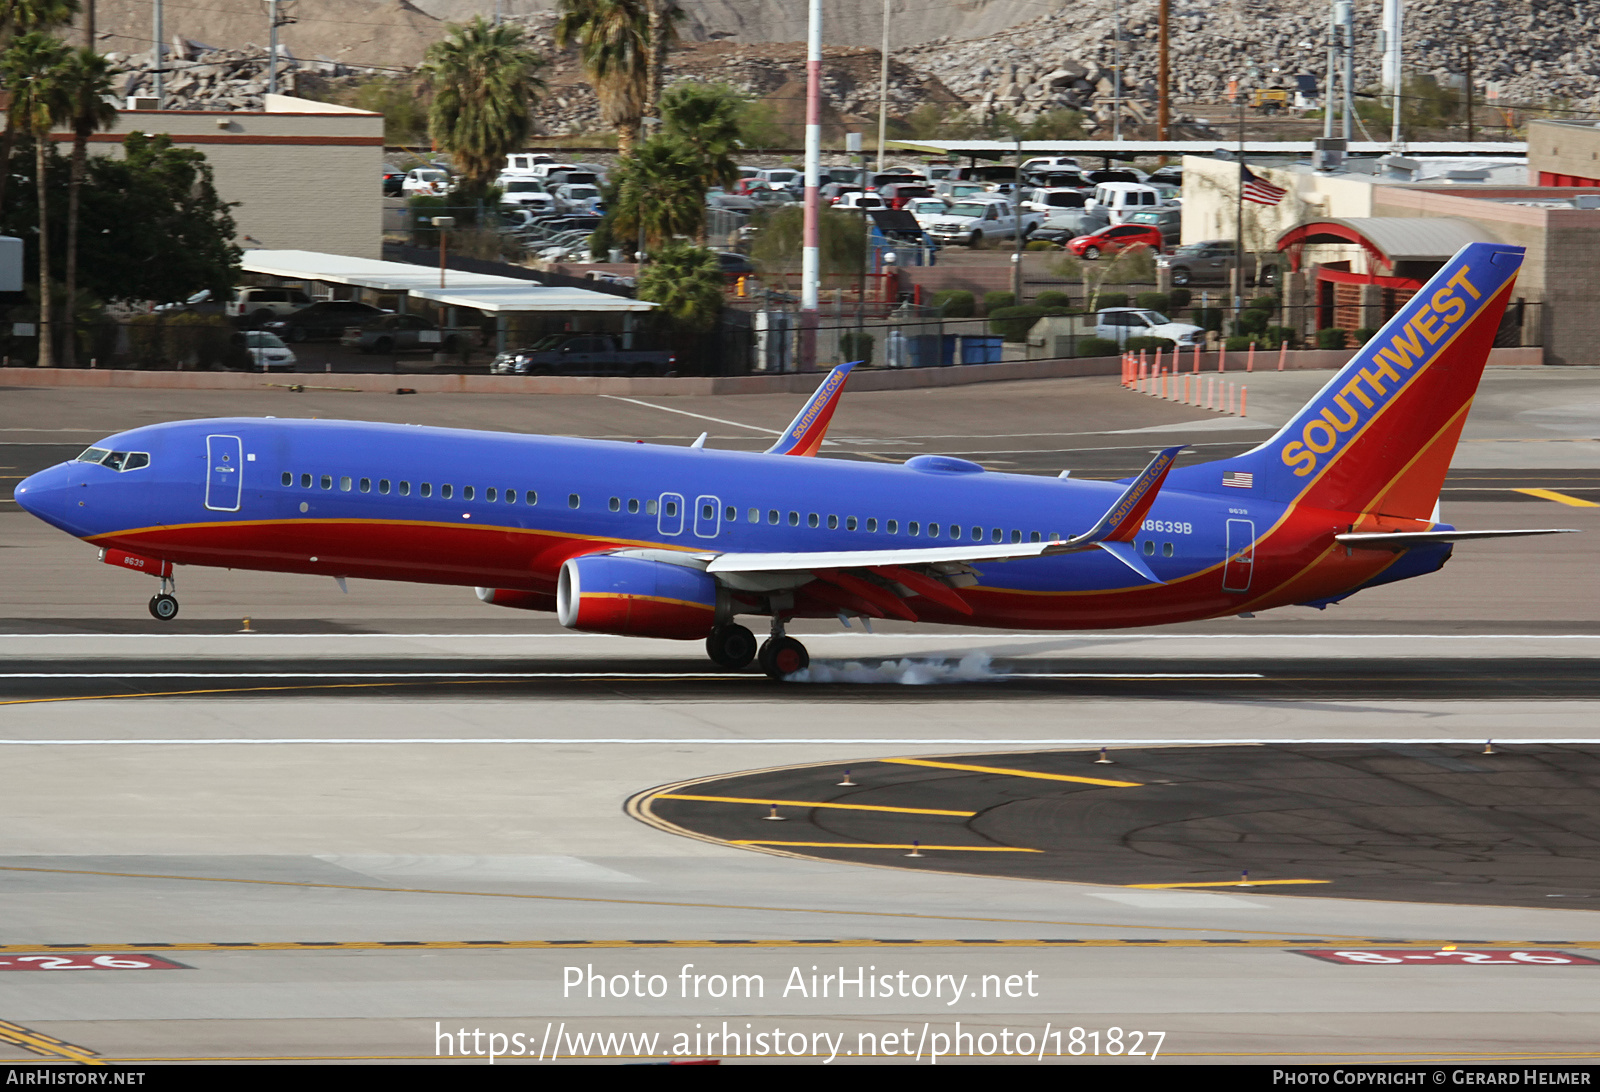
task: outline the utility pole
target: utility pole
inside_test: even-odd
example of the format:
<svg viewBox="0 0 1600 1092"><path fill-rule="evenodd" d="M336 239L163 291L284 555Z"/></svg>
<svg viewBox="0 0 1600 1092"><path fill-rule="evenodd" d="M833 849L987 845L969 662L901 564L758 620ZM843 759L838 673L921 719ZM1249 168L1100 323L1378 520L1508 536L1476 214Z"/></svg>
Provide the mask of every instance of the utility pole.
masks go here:
<svg viewBox="0 0 1600 1092"><path fill-rule="evenodd" d="M1465 104L1467 135L1468 143L1475 141L1474 102L1474 71L1473 42L1469 35L1465 47Z"/></svg>
<svg viewBox="0 0 1600 1092"><path fill-rule="evenodd" d="M1012 207L1015 231L1014 240L1012 283L1013 304L1019 306L1023 304L1024 279L1023 274L1023 229L1021 219L1021 174L1022 154L1020 130L1013 128L1013 137L1015 152L1014 162L1015 166L1012 200Z"/></svg>
<svg viewBox="0 0 1600 1092"><path fill-rule="evenodd" d="M1243 189L1245 178L1245 145L1244 141L1245 115L1244 103L1241 97L1236 106L1238 114L1236 193L1236 239L1235 266L1232 277L1234 316L1236 322L1242 314L1243 306L1242 298L1245 280L1244 263Z"/></svg>
<svg viewBox="0 0 1600 1092"><path fill-rule="evenodd" d="M820 80L822 23L821 0L808 0L807 83L804 171L805 182L803 216L800 356L799 365L802 371L814 369L816 362L816 334L818 321L820 267L819 229L820 147Z"/></svg>
<svg viewBox="0 0 1600 1092"><path fill-rule="evenodd" d="M876 170L881 173L885 168L885 153L889 63L890 0L883 0L882 39L880 58L880 97L878 125L877 162Z"/></svg>
<svg viewBox="0 0 1600 1092"><path fill-rule="evenodd" d="M162 23L162 0L154 0L153 11L153 37L154 41L153 62L154 95L158 111L164 109L164 41Z"/></svg>
<svg viewBox="0 0 1600 1092"><path fill-rule="evenodd" d="M1170 0L1159 0L1158 11L1158 94L1157 117L1157 139L1164 141L1170 139L1169 39Z"/></svg>
<svg viewBox="0 0 1600 1092"><path fill-rule="evenodd" d="M1401 143L1402 84L1402 54L1404 11L1403 0L1383 0L1382 11L1382 55L1381 78L1382 90L1389 94L1392 108L1391 143L1397 151Z"/></svg>
<svg viewBox="0 0 1600 1092"><path fill-rule="evenodd" d="M278 94L278 30L280 26L293 24L297 20L287 15L280 17L278 7L280 0L267 0L269 11L269 37L268 94Z"/></svg>
<svg viewBox="0 0 1600 1092"><path fill-rule="evenodd" d="M85 14L84 47L92 50L95 46L96 33L95 0L85 0L84 8Z"/></svg>
<svg viewBox="0 0 1600 1092"><path fill-rule="evenodd" d="M1121 142L1122 94L1122 0L1116 0L1114 12L1114 66L1113 123L1113 139Z"/></svg>

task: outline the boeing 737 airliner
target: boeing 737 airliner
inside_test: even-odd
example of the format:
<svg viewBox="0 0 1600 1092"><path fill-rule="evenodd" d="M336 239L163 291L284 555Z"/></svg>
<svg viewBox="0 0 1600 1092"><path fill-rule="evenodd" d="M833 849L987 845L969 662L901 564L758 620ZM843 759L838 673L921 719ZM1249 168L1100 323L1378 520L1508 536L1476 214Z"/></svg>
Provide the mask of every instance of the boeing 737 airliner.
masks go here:
<svg viewBox="0 0 1600 1092"><path fill-rule="evenodd" d="M784 630L793 617L858 617L1045 630L1142 626L1249 612L1289 604L1329 605L1362 589L1438 570L1458 539L1553 531L1459 531L1437 520L1439 494L1523 255L1521 248L1476 242L1462 249L1289 423L1256 449L1230 459L1173 468L1181 447L1161 451L1139 477L1125 484L988 472L968 460L925 454L898 466L803 457L816 455L850 368L836 368L770 452L753 453L342 421L235 418L166 423L119 433L21 483L15 497L26 511L102 549L102 560L160 578L150 611L164 620L177 614L172 567L184 564L468 586L495 606L551 611L572 630L703 641L716 664L740 670L755 659L776 678L806 667L808 652ZM771 636L761 647L737 615L768 616Z"/></svg>

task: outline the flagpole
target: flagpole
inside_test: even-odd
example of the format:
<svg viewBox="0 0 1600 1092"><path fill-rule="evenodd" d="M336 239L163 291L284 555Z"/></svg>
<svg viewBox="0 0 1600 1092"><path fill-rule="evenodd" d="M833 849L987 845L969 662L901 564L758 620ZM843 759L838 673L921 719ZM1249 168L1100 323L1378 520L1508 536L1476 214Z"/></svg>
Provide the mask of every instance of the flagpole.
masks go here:
<svg viewBox="0 0 1600 1092"><path fill-rule="evenodd" d="M1243 309L1242 297L1245 278L1244 267L1243 192L1246 174L1244 140L1244 107L1241 99L1238 104L1238 164L1236 206L1236 246L1234 278L1233 282L1234 294L1233 302L1236 322Z"/></svg>

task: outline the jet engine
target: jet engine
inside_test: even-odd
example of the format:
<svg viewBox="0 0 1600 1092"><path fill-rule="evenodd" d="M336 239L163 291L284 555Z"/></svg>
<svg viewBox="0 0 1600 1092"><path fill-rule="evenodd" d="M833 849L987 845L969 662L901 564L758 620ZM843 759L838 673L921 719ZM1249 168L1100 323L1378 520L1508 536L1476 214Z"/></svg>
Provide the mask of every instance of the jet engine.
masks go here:
<svg viewBox="0 0 1600 1092"><path fill-rule="evenodd" d="M559 623L572 630L634 636L690 640L705 638L717 623L719 588L715 579L700 569L641 558L592 553L565 561L559 575L556 607Z"/></svg>

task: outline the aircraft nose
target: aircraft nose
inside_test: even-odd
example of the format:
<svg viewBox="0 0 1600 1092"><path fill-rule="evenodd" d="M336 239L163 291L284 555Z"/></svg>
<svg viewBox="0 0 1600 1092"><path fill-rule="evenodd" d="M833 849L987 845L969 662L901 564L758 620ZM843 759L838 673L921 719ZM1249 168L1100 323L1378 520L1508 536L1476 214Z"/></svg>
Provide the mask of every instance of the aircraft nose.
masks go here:
<svg viewBox="0 0 1600 1092"><path fill-rule="evenodd" d="M14 497L19 507L40 519L59 527L64 527L72 501L69 497L70 477L70 464L62 463L29 476L19 483L14 492Z"/></svg>

